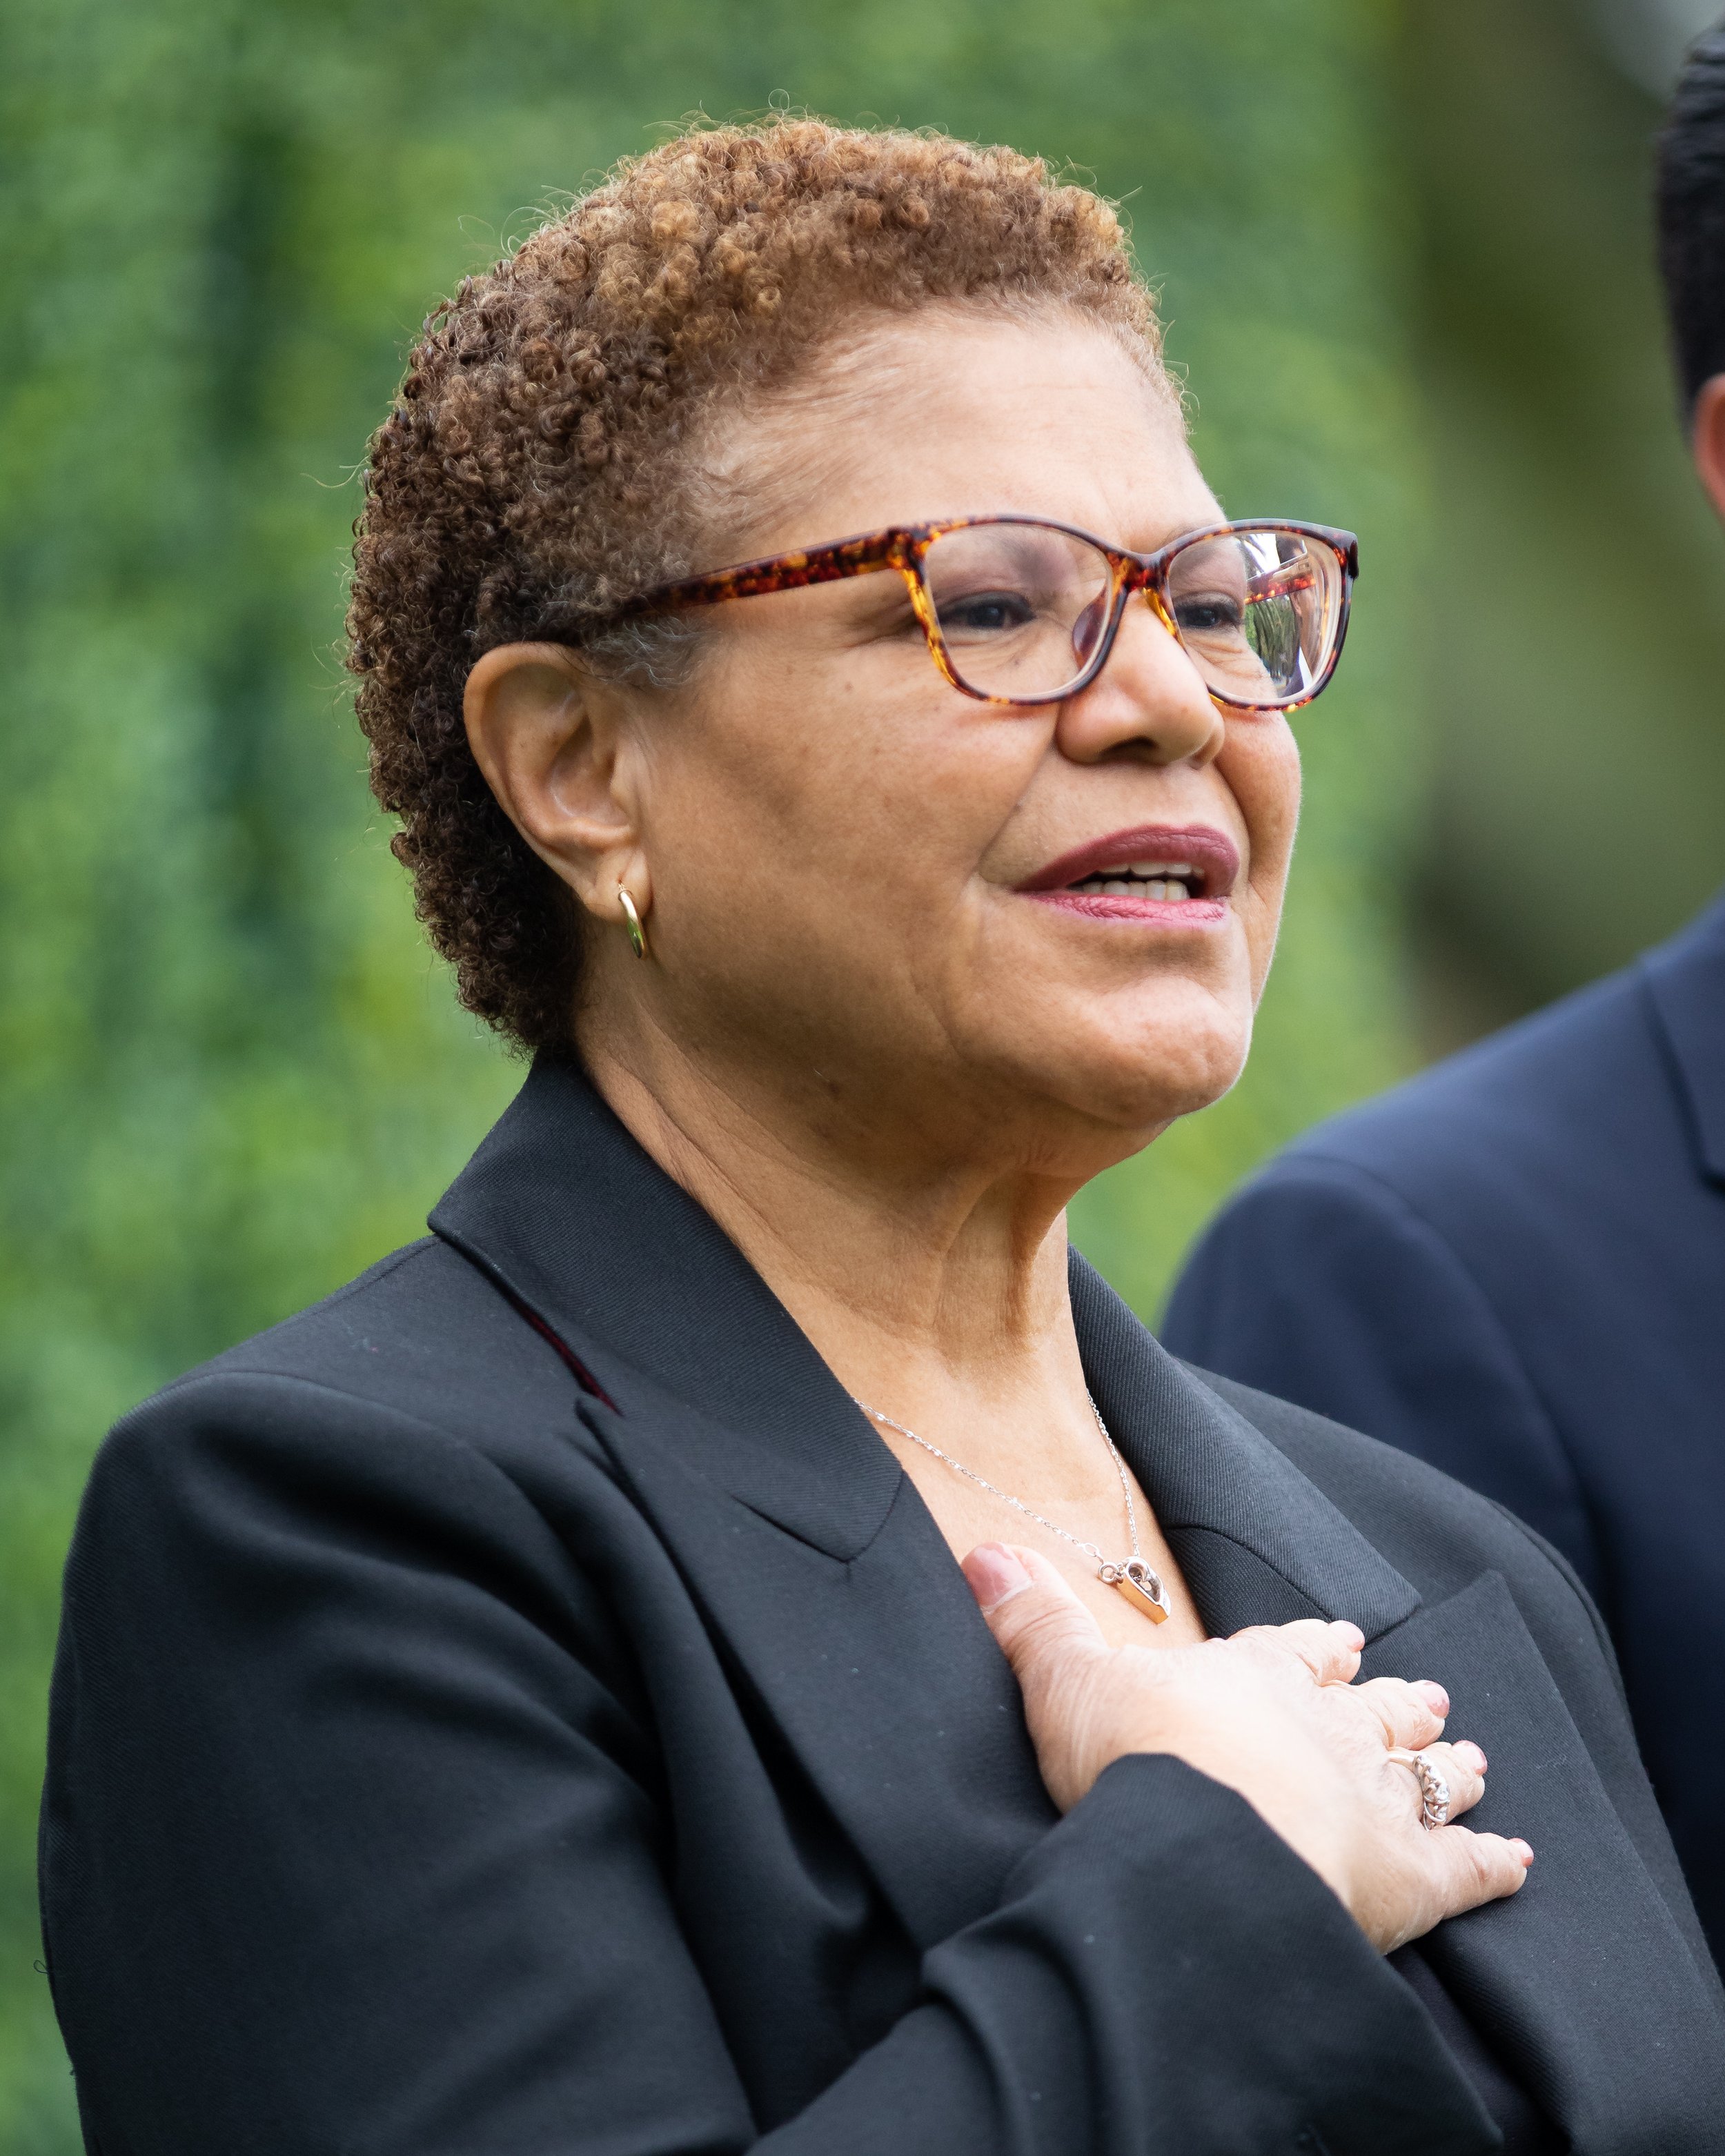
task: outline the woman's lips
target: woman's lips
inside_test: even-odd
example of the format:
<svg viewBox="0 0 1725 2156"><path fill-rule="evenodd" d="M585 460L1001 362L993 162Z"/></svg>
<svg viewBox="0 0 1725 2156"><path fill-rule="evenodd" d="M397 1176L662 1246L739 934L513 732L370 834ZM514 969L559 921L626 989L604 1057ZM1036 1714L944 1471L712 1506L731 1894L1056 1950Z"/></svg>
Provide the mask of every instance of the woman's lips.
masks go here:
<svg viewBox="0 0 1725 2156"><path fill-rule="evenodd" d="M1239 851L1225 834L1209 826L1173 827L1156 825L1118 831L1062 855L1019 887L1022 894L1090 918L1199 928L1214 927L1229 916L1228 896L1239 876ZM1183 887L1190 896L1168 896Z"/></svg>

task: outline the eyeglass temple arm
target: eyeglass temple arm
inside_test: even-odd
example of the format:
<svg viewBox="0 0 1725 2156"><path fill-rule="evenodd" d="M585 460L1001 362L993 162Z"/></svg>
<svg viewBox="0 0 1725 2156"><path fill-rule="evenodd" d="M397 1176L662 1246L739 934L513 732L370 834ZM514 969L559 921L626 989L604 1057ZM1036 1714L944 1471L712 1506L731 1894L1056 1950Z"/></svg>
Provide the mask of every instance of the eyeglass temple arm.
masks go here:
<svg viewBox="0 0 1725 2156"><path fill-rule="evenodd" d="M1319 580L1311 568L1296 565L1284 565L1248 580L1247 598L1251 601L1289 595L1312 589ZM1346 572L1351 580L1358 580L1358 541L1353 539L1343 551Z"/></svg>
<svg viewBox="0 0 1725 2156"><path fill-rule="evenodd" d="M1276 597L1288 596L1312 589L1319 580L1308 567L1270 571L1248 580L1246 590L1248 601L1258 601Z"/></svg>
<svg viewBox="0 0 1725 2156"><path fill-rule="evenodd" d="M632 602L621 611L626 614L665 611L798 588L905 564L909 559L901 532L890 530L838 542L819 549L766 558L662 586Z"/></svg>

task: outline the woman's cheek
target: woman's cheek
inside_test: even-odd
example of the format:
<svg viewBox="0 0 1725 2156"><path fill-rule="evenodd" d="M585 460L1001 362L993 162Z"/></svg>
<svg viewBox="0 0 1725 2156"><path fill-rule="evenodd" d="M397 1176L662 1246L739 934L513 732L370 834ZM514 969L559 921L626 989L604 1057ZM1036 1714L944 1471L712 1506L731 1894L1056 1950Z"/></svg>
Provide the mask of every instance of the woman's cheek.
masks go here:
<svg viewBox="0 0 1725 2156"><path fill-rule="evenodd" d="M1297 744L1285 717L1276 716L1230 722L1230 739L1217 765L1238 803L1250 841L1255 874L1261 867L1276 882L1285 881L1301 801L1301 767Z"/></svg>
<svg viewBox="0 0 1725 2156"><path fill-rule="evenodd" d="M1248 947L1254 1001L1261 992L1273 953L1284 900L1301 800L1301 769L1297 746L1286 718L1230 721L1228 740L1217 769L1235 795L1247 834L1249 869L1245 881L1245 904L1241 909Z"/></svg>

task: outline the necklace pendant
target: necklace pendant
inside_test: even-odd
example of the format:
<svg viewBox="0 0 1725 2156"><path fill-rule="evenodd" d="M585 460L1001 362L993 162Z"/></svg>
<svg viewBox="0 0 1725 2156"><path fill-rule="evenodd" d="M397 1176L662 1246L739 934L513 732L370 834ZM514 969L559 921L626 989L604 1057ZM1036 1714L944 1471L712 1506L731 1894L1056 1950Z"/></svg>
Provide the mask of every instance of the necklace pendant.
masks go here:
<svg viewBox="0 0 1725 2156"><path fill-rule="evenodd" d="M1158 1573L1141 1558L1134 1558L1120 1566L1106 1566L1101 1575L1135 1609L1157 1624L1166 1621L1172 1613L1164 1587Z"/></svg>

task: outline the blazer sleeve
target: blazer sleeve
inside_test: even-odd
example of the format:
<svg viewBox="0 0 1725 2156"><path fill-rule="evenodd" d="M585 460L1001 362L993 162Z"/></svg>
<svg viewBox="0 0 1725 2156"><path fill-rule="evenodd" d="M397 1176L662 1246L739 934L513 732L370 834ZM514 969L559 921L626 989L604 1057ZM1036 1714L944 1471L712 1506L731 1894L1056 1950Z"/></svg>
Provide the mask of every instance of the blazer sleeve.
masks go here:
<svg viewBox="0 0 1725 2156"><path fill-rule="evenodd" d="M1508 1508L1563 1552L1595 1597L1602 1591L1601 1564L1577 1476L1557 1429L1523 1368L1507 1325L1448 1240L1390 1184L1350 1163L1304 1152L1281 1159L1230 1201L1194 1249L1173 1290L1160 1337L1182 1358L1312 1410L1414 1455Z"/></svg>
<svg viewBox="0 0 1725 2156"><path fill-rule="evenodd" d="M676 1866L646 1683L595 1584L506 1473L455 1435L300 1380L239 1375L186 1384L121 1426L99 1458L68 1567L42 1839L45 1935L90 2147L101 2156L722 2156L756 2147L785 2156L1137 2156L1227 2147L1465 2155L1497 2141L1423 2012L1319 1881L1238 1797L1168 1758L1120 1761L1019 1865L991 1913L926 1953L916 2003L796 2118L757 2119L676 1912Z"/></svg>

